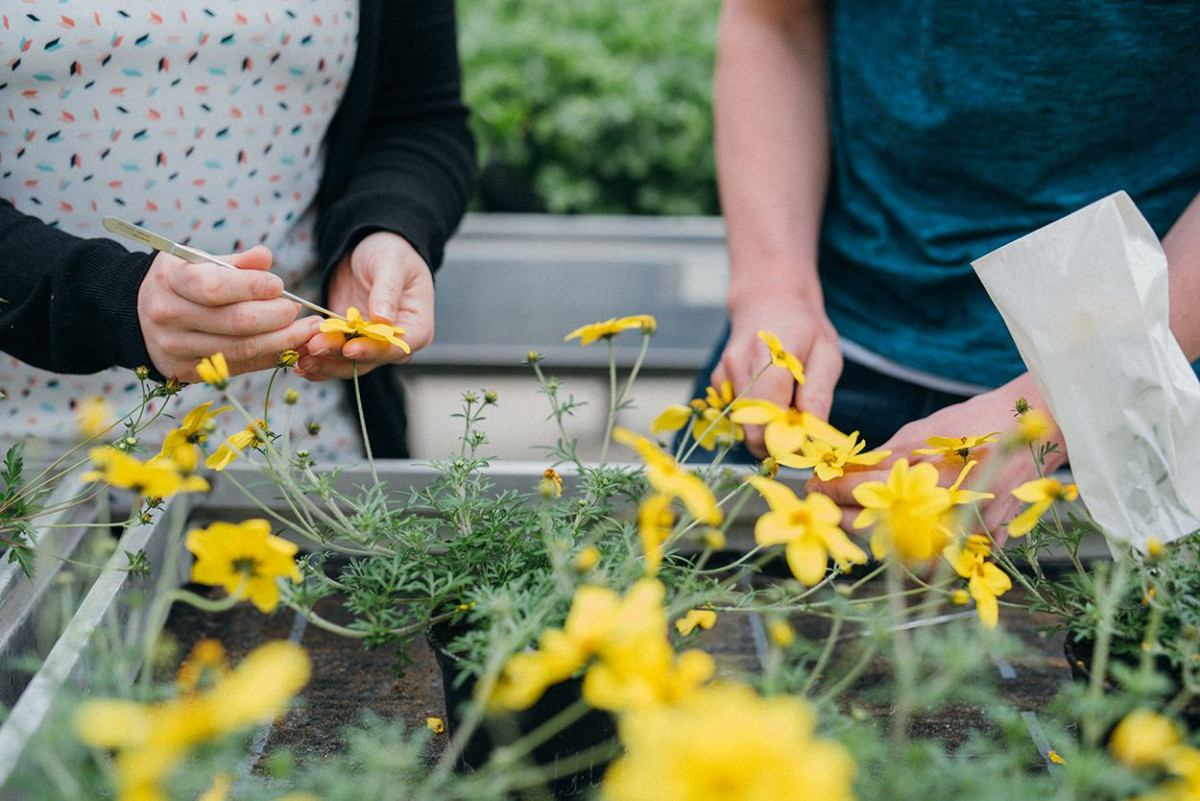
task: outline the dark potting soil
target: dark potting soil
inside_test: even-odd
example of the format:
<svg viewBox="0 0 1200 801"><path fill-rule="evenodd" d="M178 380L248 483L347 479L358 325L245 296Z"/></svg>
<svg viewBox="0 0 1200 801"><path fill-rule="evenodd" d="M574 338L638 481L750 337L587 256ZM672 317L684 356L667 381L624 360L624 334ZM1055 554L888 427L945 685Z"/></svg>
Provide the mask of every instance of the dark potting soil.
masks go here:
<svg viewBox="0 0 1200 801"><path fill-rule="evenodd" d="M288 748L298 759L330 757L344 750L343 730L359 721L366 710L388 719L400 716L414 727L424 727L428 717L445 718L440 672L428 647L420 637L407 648L408 663L399 677L395 669L398 659L395 648L386 646L366 651L359 641L306 624L299 642L312 659L312 676L295 707L272 727L265 754ZM288 638L297 622L295 614L287 611L265 615L246 603L220 614L205 613L184 604L175 604L165 627L177 645L178 660L187 656L197 639L210 638L221 641L234 664L252 649L266 641ZM317 603L317 613L328 620L345 624L350 619L335 600L327 599ZM444 746L447 734L432 737L431 758ZM202 586L192 590L207 591Z"/></svg>
<svg viewBox="0 0 1200 801"><path fill-rule="evenodd" d="M387 646L368 652L358 642L308 624L300 640L314 662L312 679L301 695L300 703L273 727L264 754L287 748L300 759L333 757L345 747L340 731L359 720L364 709L390 719L399 716L415 728L423 726L429 716L447 720L441 676L433 654L423 638L418 638L406 649L409 662L398 677L396 649ZM1054 621L1048 616L1001 607L1001 627L1024 642L1022 655L996 664L996 681L1005 700L1021 712L1042 713L1071 676L1062 648L1062 635L1050 635L1040 630ZM167 622L167 631L177 644L175 666L197 640L206 637L220 640L235 663L256 646L270 639L287 639L297 619L290 611L264 615L246 603L221 614L206 613L178 603ZM714 629L698 633L689 644L709 651L716 658L719 676L741 679L758 672L762 632L749 614L721 614ZM967 740L972 732L987 732L989 724L984 713L965 705L951 705L934 714L915 717L911 725L912 736L939 740L952 750ZM845 708L875 718L887 718L892 710L885 693L889 668L877 657L846 694ZM796 615L790 620L800 634L817 639L827 630L827 620L810 615ZM333 599L320 602L317 613L335 622L347 622L347 616ZM433 736L430 756L435 759L447 742L448 733ZM1041 757L1031 738L1030 765L1037 766ZM846 647L844 659L853 660L853 647ZM833 678L840 666L833 664L826 674ZM207 588L191 587L203 593Z"/></svg>

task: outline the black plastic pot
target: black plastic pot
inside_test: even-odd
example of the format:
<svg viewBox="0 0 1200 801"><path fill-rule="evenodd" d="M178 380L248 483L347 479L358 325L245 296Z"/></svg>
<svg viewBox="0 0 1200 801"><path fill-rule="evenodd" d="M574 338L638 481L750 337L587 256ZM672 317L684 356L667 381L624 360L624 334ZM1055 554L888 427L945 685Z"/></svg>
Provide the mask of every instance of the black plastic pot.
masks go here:
<svg viewBox="0 0 1200 801"><path fill-rule="evenodd" d="M609 750L603 747L616 740L616 722L612 715L604 710L590 709L581 717L532 750L532 760L536 765L549 767L566 758L589 752L597 756L586 768L560 776L547 784L556 799L580 798L588 794L601 780L610 761L599 756ZM495 748L532 732L581 699L582 679L571 679L550 687L534 706L511 716L512 721L491 721L474 732L463 750L458 766L462 770L474 770L487 762ZM461 711L471 699L476 684L474 675L462 678L463 670L459 658L445 649L455 632L445 627L434 627L427 636L442 675L448 730L452 734L461 722ZM512 735L505 736L506 728Z"/></svg>
<svg viewBox="0 0 1200 801"><path fill-rule="evenodd" d="M1094 642L1090 640L1073 641L1069 635L1064 642L1064 654L1068 662L1073 680L1079 683L1088 683L1091 679L1091 664L1094 647ZM1194 700L1178 712L1178 716L1191 732L1200 730L1200 701ZM1179 691L1182 684L1169 660L1161 656L1156 659L1155 670L1172 680L1172 694ZM1121 690L1106 679L1104 683L1105 691L1109 693L1117 693ZM1110 660L1122 661L1120 656L1110 656Z"/></svg>

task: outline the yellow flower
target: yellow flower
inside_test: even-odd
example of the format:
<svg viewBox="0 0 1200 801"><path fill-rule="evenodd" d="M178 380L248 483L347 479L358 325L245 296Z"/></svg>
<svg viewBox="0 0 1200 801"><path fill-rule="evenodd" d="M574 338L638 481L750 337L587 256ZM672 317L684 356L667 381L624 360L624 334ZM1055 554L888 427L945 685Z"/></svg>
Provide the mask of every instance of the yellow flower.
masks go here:
<svg viewBox="0 0 1200 801"><path fill-rule="evenodd" d="M297 363L299 358L299 354L297 351L289 349L282 352L278 358L277 366L282 368L291 367Z"/></svg>
<svg viewBox="0 0 1200 801"><path fill-rule="evenodd" d="M492 696L491 703L510 710L526 709L538 700L546 688L564 680L582 668L599 649L615 620L620 602L616 593L608 588L586 585L577 590L563 628L542 630L537 651L517 653L506 663Z"/></svg>
<svg viewBox="0 0 1200 801"><path fill-rule="evenodd" d="M877 464L891 454L891 451L871 451L862 453L866 443L857 439L859 432L854 432L843 441L832 443L823 440L810 438L800 443L800 455L781 453L776 457L779 464L794 468L812 468L816 477L822 481L828 481L844 475L846 464L870 466Z"/></svg>
<svg viewBox="0 0 1200 801"><path fill-rule="evenodd" d="M831 426L810 413L790 408L783 408L765 399L743 399L733 403L732 420L742 425L764 425L764 443L770 455L778 459L781 455L794 454L810 439L822 439L830 443L830 432L837 432Z"/></svg>
<svg viewBox="0 0 1200 801"><path fill-rule="evenodd" d="M228 386L230 375L227 363L223 353L218 352L209 357L202 359L196 368L197 374L202 381L211 385L219 390L223 390Z"/></svg>
<svg viewBox="0 0 1200 801"><path fill-rule="evenodd" d="M213 428L215 417L231 408L226 406L210 411L212 401L203 403L187 413L179 427L168 432L164 439L159 456L175 463L183 473L188 474L195 472L198 461L198 446L206 441Z"/></svg>
<svg viewBox="0 0 1200 801"><path fill-rule="evenodd" d="M581 573L585 573L594 568L599 561L601 555L595 546L587 546L580 550L574 561L574 567L577 572Z"/></svg>
<svg viewBox="0 0 1200 801"><path fill-rule="evenodd" d="M84 481L104 480L114 487L133 490L144 498L169 498L179 493L205 491L209 489L208 481L198 476L184 475L176 464L168 459L155 458L143 463L131 455L110 446L90 449L89 457L99 469L85 473L80 477Z"/></svg>
<svg viewBox="0 0 1200 801"><path fill-rule="evenodd" d="M568 341L574 338L580 338L581 344L585 346L603 338L610 338L625 330L640 329L645 335L652 335L656 330L657 325L656 320L652 315L634 315L620 318L614 318L580 327L565 336L563 341Z"/></svg>
<svg viewBox="0 0 1200 801"><path fill-rule="evenodd" d="M672 456L664 453L648 440L622 428L614 430L614 440L635 448L646 464L646 475L648 483L657 492L679 499L695 519L703 523L718 525L722 522L724 515L711 490L702 480L679 465Z"/></svg>
<svg viewBox="0 0 1200 801"><path fill-rule="evenodd" d="M970 595L965 589L957 588L951 594L951 603L957 606L965 606L970 600Z"/></svg>
<svg viewBox="0 0 1200 801"><path fill-rule="evenodd" d="M1053 749L1047 751L1047 757L1052 763L1061 765L1066 763L1066 760Z"/></svg>
<svg viewBox="0 0 1200 801"><path fill-rule="evenodd" d="M1058 500L1073 501L1078 498L1078 487L1074 484L1064 485L1052 478L1039 478L1025 483L1012 490L1012 495L1023 502L1029 503L1032 505L1006 525L1011 536L1022 536L1030 532L1042 515Z"/></svg>
<svg viewBox="0 0 1200 801"><path fill-rule="evenodd" d="M710 679L715 671L715 662L709 654L697 649L686 650L676 655L666 637L665 614L660 607L640 612L663 625L631 637L621 630L609 637L595 662L589 668L583 681L583 698L593 707L622 712L678 702Z"/></svg>
<svg viewBox="0 0 1200 801"><path fill-rule="evenodd" d="M442 734L445 730L444 722L440 718L434 717L426 717L426 727L435 734Z"/></svg>
<svg viewBox="0 0 1200 801"><path fill-rule="evenodd" d="M783 368L789 371L796 382L801 385L805 383L803 365L797 357L784 349L780 340L775 334L769 331L758 331L758 337L767 344L770 354L772 365Z"/></svg>
<svg viewBox="0 0 1200 801"><path fill-rule="evenodd" d="M683 618L676 620L675 626L680 636L687 636L698 627L707 630L712 628L717 620L717 613L709 609L691 609Z"/></svg>
<svg viewBox="0 0 1200 801"><path fill-rule="evenodd" d="M914 454L950 456L957 456L965 461L970 452L994 440L995 437L999 436L999 432L993 432L982 436L966 436L955 438L932 436L927 439L927 444L932 447L925 449L917 449L913 451Z"/></svg>
<svg viewBox="0 0 1200 801"><path fill-rule="evenodd" d="M953 545L947 547L944 555L960 576L967 579L969 593L975 600L980 621L987 629L994 629L998 622L998 608L997 597L1011 589L1011 578L986 558L990 555L990 543L987 537L980 535L971 535L961 547Z"/></svg>
<svg viewBox="0 0 1200 801"><path fill-rule="evenodd" d="M226 653L220 642L214 639L205 638L200 640L194 645L190 654L179 667L176 677L176 686L182 692L191 693L215 683L229 674L231 669L228 663Z"/></svg>
<svg viewBox="0 0 1200 801"><path fill-rule="evenodd" d="M238 667L221 678L212 688L148 706L127 700L103 699L84 702L74 717L74 729L82 741L94 747L115 751L114 774L119 799L167 799L162 783L185 758L191 748L249 726L274 719L284 711L289 700L307 683L311 668L306 653L296 644L281 641L268 643L252 651Z"/></svg>
<svg viewBox="0 0 1200 801"><path fill-rule="evenodd" d="M492 704L515 711L532 705L548 687L569 677L590 662L583 684L583 698L594 707L615 710L630 709L671 702L685 695L711 676L715 666L710 656L700 651L685 651L676 657L666 637L667 621L662 601L665 589L654 579L643 579L635 583L622 598L606 587L584 586L577 591L563 628L543 630L536 651L515 654L505 665L491 699Z"/></svg>
<svg viewBox="0 0 1200 801"><path fill-rule="evenodd" d="M778 544L786 544L785 554L790 568L797 579L809 586L817 584L825 575L828 561L831 557L840 569L847 570L853 564L866 563L866 554L850 541L839 525L842 517L841 509L828 497L819 493L812 493L801 500L786 486L765 477L751 476L745 480L762 494L771 510L758 518L755 527L755 537L758 544L767 547Z"/></svg>
<svg viewBox="0 0 1200 801"><path fill-rule="evenodd" d="M186 535L186 546L196 557L190 579L196 583L224 587L227 592L245 597L264 613L274 610L278 604L280 592L276 580L279 576L299 583L301 575L294 558L298 548L295 544L271 534L270 523L264 519L250 519L238 525L218 521L205 529L193 529Z"/></svg>
<svg viewBox="0 0 1200 801"><path fill-rule="evenodd" d="M350 339L359 337L388 343L401 349L406 353L411 353L411 348L402 338L405 332L399 327L383 321L367 322L356 307L351 306L347 309L345 321L334 318L327 318L320 323L319 328L322 333L339 333Z"/></svg>
<svg viewBox="0 0 1200 801"><path fill-rule="evenodd" d="M938 486L939 475L936 467L928 462L909 466L907 459L900 459L893 465L887 482L864 482L853 489L853 497L863 508L854 521L855 528L871 527L871 551L879 559L894 551L903 559L909 561L926 560L941 552L951 538L946 514L953 504L949 490Z"/></svg>
<svg viewBox="0 0 1200 801"><path fill-rule="evenodd" d="M86 439L93 439L102 436L116 424L116 418L111 405L106 398L100 395L96 395L84 399L79 402L75 410L76 421L81 434Z"/></svg>
<svg viewBox="0 0 1200 801"><path fill-rule="evenodd" d="M851 801L855 766L850 753L838 743L815 736L815 714L803 700L785 695L763 699L746 686L730 683L695 690L677 704L638 710L621 718L619 732L625 752L606 773L600 796L607 801L754 801L769 799L819 799L823 801Z"/></svg>
<svg viewBox="0 0 1200 801"><path fill-rule="evenodd" d="M217 471L222 471L247 448L256 449L265 444L260 432L266 433L266 422L260 419L249 425L243 430L232 435L212 454L205 461L206 466Z"/></svg>
<svg viewBox="0 0 1200 801"><path fill-rule="evenodd" d="M969 472L979 463L975 460L970 460L964 466L953 484L948 489L951 495L952 505L964 505L974 503L978 501L994 498L994 494L990 493L970 490L960 489Z"/></svg>
<svg viewBox="0 0 1200 801"><path fill-rule="evenodd" d="M1113 730L1108 747L1114 758L1131 768L1140 769L1158 766L1166 767L1166 760L1171 751L1182 742L1182 732L1174 722L1148 709L1138 709L1125 716Z"/></svg>
<svg viewBox="0 0 1200 801"><path fill-rule="evenodd" d="M286 710L289 701L308 681L312 669L303 647L287 641L270 641L250 652L238 667L206 694L206 698L212 707L209 713L215 727L221 732L235 731L274 720Z"/></svg>
<svg viewBox="0 0 1200 801"><path fill-rule="evenodd" d="M695 408L689 405L670 404L651 423L650 433L656 434L666 431L677 431L692 421L696 413Z"/></svg>
<svg viewBox="0 0 1200 801"><path fill-rule="evenodd" d="M766 629L767 634L772 644L779 648L785 649L791 646L795 642L796 636L795 631L791 625L785 620L777 617L769 622Z"/></svg>
<svg viewBox="0 0 1200 801"><path fill-rule="evenodd" d="M1039 409L1030 409L1019 417L1016 435L1018 440L1027 444L1036 443L1043 439L1051 429L1053 425L1048 415Z"/></svg>
<svg viewBox="0 0 1200 801"><path fill-rule="evenodd" d="M708 387L705 399L694 399L689 406L669 405L651 424L651 433L679 430L691 422L693 437L701 447L712 451L717 445L743 441L744 435L742 428L723 412L733 401L732 384L724 380L720 388Z"/></svg>
<svg viewBox="0 0 1200 801"><path fill-rule="evenodd" d="M644 499L639 507L638 519L639 525L639 534L646 566L645 571L647 575L654 575L660 566L664 555L664 547L671 535L675 524L675 518L671 507L672 497L661 493L652 493Z"/></svg>

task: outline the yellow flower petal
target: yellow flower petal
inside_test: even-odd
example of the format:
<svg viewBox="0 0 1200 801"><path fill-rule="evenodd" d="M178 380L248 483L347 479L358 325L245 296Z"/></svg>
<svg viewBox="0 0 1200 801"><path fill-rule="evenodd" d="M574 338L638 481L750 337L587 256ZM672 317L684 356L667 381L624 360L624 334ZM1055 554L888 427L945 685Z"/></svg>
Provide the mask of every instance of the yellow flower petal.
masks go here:
<svg viewBox="0 0 1200 801"><path fill-rule="evenodd" d="M681 636L687 636L698 627L702 629L711 629L717 621L717 613L711 610L701 609L692 609L682 618L675 622L675 627Z"/></svg>
<svg viewBox="0 0 1200 801"><path fill-rule="evenodd" d="M227 363L223 353L218 352L209 357L203 358L196 368L197 374L202 381L211 385L218 389L225 389L230 379L230 375Z"/></svg>

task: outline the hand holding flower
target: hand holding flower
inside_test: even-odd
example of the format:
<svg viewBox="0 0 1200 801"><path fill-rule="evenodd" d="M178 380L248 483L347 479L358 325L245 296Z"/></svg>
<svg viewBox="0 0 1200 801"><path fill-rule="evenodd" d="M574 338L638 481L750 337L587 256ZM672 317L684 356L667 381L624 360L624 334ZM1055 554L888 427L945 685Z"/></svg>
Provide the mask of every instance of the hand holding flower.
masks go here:
<svg viewBox="0 0 1200 801"><path fill-rule="evenodd" d="M348 326L326 325L308 341L296 369L297 374L314 381L336 378L350 378L355 372L355 361L360 375L384 364L407 362L412 352L432 343L434 326L434 290L431 270L412 245L397 234L382 231L369 234L335 268L329 288L329 306L336 311L345 310L349 321L351 308L358 318ZM401 338L408 348L397 345L395 338ZM385 328L393 329L393 337L385 336Z"/></svg>

